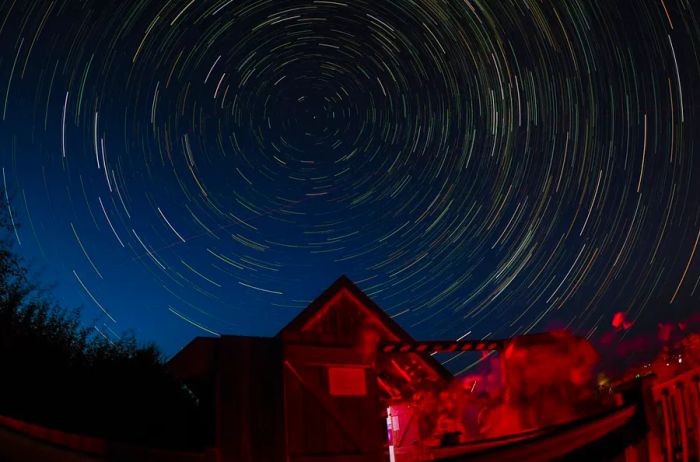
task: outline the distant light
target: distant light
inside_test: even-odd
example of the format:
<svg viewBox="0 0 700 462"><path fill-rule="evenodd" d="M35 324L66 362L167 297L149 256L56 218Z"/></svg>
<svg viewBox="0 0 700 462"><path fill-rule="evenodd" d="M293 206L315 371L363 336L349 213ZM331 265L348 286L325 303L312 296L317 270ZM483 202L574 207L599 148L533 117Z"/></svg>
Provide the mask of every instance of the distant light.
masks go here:
<svg viewBox="0 0 700 462"><path fill-rule="evenodd" d="M678 359L678 363L682 363L682 358L679 357Z"/></svg>

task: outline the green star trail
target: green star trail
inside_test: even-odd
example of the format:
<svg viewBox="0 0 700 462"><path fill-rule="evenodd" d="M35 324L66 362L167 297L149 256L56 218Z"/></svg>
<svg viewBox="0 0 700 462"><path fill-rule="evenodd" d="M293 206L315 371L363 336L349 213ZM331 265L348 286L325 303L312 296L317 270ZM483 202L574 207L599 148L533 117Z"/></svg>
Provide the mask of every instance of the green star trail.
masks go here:
<svg viewBox="0 0 700 462"><path fill-rule="evenodd" d="M421 338L501 338L561 326L593 340L609 330L614 313L622 312L635 333L651 332L660 321L685 319L698 310L700 274L700 100L700 8L691 0L582 1L390 0L369 1L207 0L160 1L8 0L0 2L0 163L3 175L3 206L10 211L18 248L55 287L59 300L84 307L83 318L108 338L130 328L172 353L196 335L216 333L272 335L342 273L348 275L406 329Z"/></svg>

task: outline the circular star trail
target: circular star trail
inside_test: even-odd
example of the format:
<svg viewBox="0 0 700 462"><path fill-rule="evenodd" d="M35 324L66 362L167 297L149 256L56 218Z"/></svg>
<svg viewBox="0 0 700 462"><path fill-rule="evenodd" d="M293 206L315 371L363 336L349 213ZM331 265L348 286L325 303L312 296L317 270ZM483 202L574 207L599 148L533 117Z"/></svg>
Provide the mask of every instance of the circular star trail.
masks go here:
<svg viewBox="0 0 700 462"><path fill-rule="evenodd" d="M58 295L70 303L84 303L86 319L107 337L133 326L171 351L202 332L272 335L340 274L347 274L415 336L424 338L501 337L563 325L589 337L609 330L613 313L621 312L637 326L685 316L698 306L700 209L697 80L700 76L698 8L687 0L584 2L435 0L349 1L177 0L167 1L5 1L0 4L0 151L6 207L10 204L19 248L58 283Z"/></svg>

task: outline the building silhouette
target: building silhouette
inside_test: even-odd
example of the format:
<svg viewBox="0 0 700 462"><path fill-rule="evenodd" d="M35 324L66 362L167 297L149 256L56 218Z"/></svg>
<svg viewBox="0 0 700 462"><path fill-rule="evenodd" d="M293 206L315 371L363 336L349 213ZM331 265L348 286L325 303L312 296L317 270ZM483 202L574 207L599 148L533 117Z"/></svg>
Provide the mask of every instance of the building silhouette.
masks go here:
<svg viewBox="0 0 700 462"><path fill-rule="evenodd" d="M270 338L235 336L197 337L170 360L168 367L187 386L205 411L206 451L182 452L127 446L97 438L72 435L0 416L0 460L243 462L330 462L509 461L588 460L641 461L698 461L700 437L699 367L660 382L653 376L634 379L616 387L607 404L581 411L570 405L571 414L546 415L552 407L523 404L522 408L510 407L527 426L514 432L485 436L467 422L467 413L477 421L485 412L466 412L481 403L465 381L458 381L433 357L435 352L501 351L504 384L518 375L513 365L508 363L509 345L526 352L545 351L562 338L549 334L497 341L417 342L347 278L341 277L277 334ZM538 399L546 403L549 397L529 393L528 387L511 386L500 397L500 405ZM556 396L555 402L567 398L586 403L571 390ZM519 371L523 376L527 386L527 371Z"/></svg>

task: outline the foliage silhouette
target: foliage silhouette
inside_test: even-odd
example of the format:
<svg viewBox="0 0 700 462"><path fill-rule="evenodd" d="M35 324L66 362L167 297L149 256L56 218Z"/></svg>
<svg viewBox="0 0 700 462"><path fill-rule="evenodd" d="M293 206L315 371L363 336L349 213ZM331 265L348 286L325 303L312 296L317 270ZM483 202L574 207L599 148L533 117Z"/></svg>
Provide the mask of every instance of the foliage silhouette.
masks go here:
<svg viewBox="0 0 700 462"><path fill-rule="evenodd" d="M59 305L34 277L30 276L27 265L15 250L12 230L7 208L4 213L0 212L0 414L68 432L104 437L117 442L180 449L200 449L209 442L203 433L203 414L195 396L166 371L161 354L154 345L139 345L131 333L111 339L84 325L78 309L67 309Z"/></svg>

